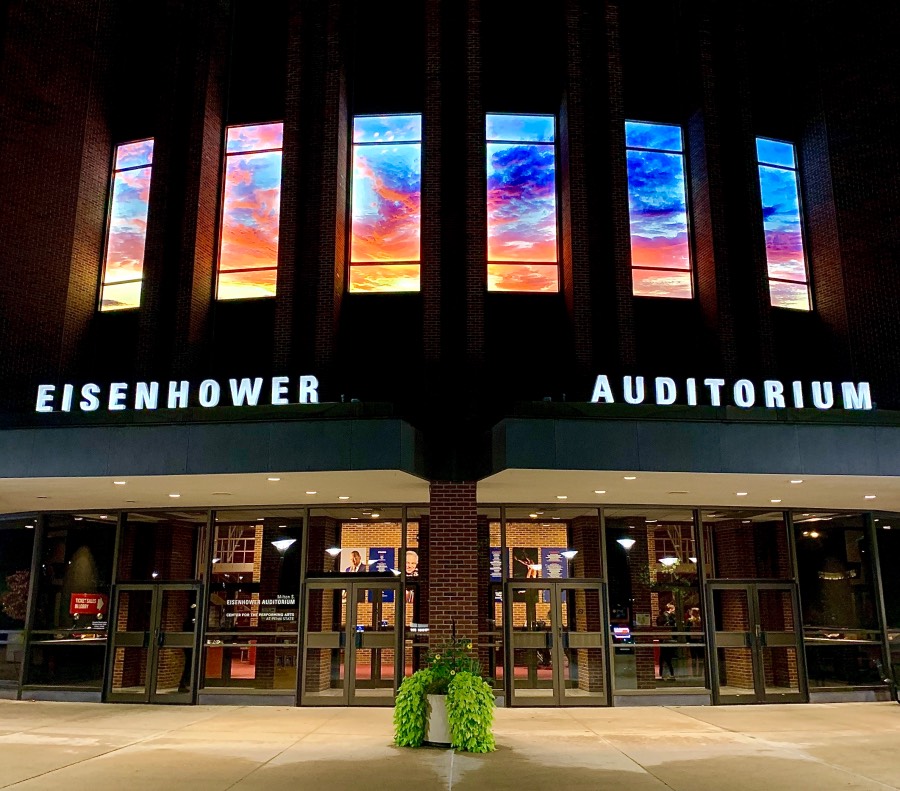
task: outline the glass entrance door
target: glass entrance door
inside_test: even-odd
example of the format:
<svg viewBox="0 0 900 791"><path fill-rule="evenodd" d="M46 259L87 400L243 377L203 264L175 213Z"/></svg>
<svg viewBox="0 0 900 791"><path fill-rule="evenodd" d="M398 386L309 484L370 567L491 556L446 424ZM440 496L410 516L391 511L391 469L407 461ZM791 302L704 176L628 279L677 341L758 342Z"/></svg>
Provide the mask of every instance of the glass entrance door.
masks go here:
<svg viewBox="0 0 900 791"><path fill-rule="evenodd" d="M713 698L716 703L754 703L801 702L807 700L807 691L800 663L800 632L796 589L792 584L770 583L712 583L708 586L709 610L714 620L713 649Z"/></svg>
<svg viewBox="0 0 900 791"><path fill-rule="evenodd" d="M304 660L301 684L301 704L306 705L393 705L398 681L402 673L397 616L403 605L399 584L388 581L346 581L309 582L306 589L304 637Z"/></svg>
<svg viewBox="0 0 900 791"><path fill-rule="evenodd" d="M196 670L196 628L200 586L191 584L161 584L157 585L120 585L115 588L111 628L112 634L106 685L106 700L113 702L190 703L194 700Z"/></svg>
<svg viewBox="0 0 900 791"><path fill-rule="evenodd" d="M511 704L521 706L608 705L606 658L606 604L602 585L598 583L527 581L516 580L506 584L503 598L506 610L504 621L507 626L507 673Z"/></svg>

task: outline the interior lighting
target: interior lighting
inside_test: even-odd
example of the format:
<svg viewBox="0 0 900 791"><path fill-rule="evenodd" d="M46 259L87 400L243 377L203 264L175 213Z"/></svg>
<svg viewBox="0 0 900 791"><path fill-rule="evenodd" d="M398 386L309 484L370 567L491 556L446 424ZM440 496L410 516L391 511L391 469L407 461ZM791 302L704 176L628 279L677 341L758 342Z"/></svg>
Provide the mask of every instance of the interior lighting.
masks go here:
<svg viewBox="0 0 900 791"><path fill-rule="evenodd" d="M606 492L606 490L594 490L594 493L599 495L607 493Z"/></svg>
<svg viewBox="0 0 900 791"><path fill-rule="evenodd" d="M25 525L26 529L34 529L34 525L32 524L27 524ZM887 529L889 529L888 527Z"/></svg>
<svg viewBox="0 0 900 791"><path fill-rule="evenodd" d="M747 496L748 493L746 492L736 492L735 495L738 496Z"/></svg>
<svg viewBox="0 0 900 791"><path fill-rule="evenodd" d="M108 516L104 514L105 515L100 515L99 519L104 519L104 520L108 518Z"/></svg>
<svg viewBox="0 0 900 791"><path fill-rule="evenodd" d="M542 569L542 565L538 563L533 563L535 564L529 564L528 567L531 570L537 571L541 571Z"/></svg>
<svg viewBox="0 0 900 791"><path fill-rule="evenodd" d="M892 529L891 526L892 525L882 525L883 529L888 530ZM34 526L29 526L32 527Z"/></svg>
<svg viewBox="0 0 900 791"><path fill-rule="evenodd" d="M380 513L374 512L371 515L372 518L378 518L380 517Z"/></svg>
<svg viewBox="0 0 900 791"><path fill-rule="evenodd" d="M637 476L624 476L624 480L636 480Z"/></svg>
<svg viewBox="0 0 900 791"><path fill-rule="evenodd" d="M293 538L281 538L270 542L282 556L287 550L287 549L295 543L297 539Z"/></svg>
<svg viewBox="0 0 900 791"><path fill-rule="evenodd" d="M539 514L535 513L530 513L529 516L531 518L537 518Z"/></svg>
<svg viewBox="0 0 900 791"><path fill-rule="evenodd" d="M802 484L804 481L801 479L793 479L789 481L792 484Z"/></svg>
<svg viewBox="0 0 900 791"><path fill-rule="evenodd" d="M267 481L272 482L277 482L281 480L281 478L279 477L269 477L268 476Z"/></svg>
<svg viewBox="0 0 900 791"><path fill-rule="evenodd" d="M816 538L820 537L820 533L814 530L809 532L809 536L812 538Z"/></svg>
<svg viewBox="0 0 900 791"><path fill-rule="evenodd" d="M659 558L659 562L667 568L671 568L679 563L679 559L675 557L669 556Z"/></svg>
<svg viewBox="0 0 900 791"><path fill-rule="evenodd" d="M151 577L154 579L158 578L159 574L156 570L151 573Z"/></svg>
<svg viewBox="0 0 900 791"><path fill-rule="evenodd" d="M864 499L876 499L876 495L871 495L871 494L870 495L866 495L865 494Z"/></svg>
<svg viewBox="0 0 900 791"><path fill-rule="evenodd" d="M218 557L214 557L211 562L214 564L220 562L221 560L222 559Z"/></svg>
<svg viewBox="0 0 900 791"><path fill-rule="evenodd" d="M113 481L114 485L126 485L127 482L125 481Z"/></svg>
<svg viewBox="0 0 900 791"><path fill-rule="evenodd" d="M168 496L171 498L179 498L181 495L178 493L170 493Z"/></svg>
<svg viewBox="0 0 900 791"><path fill-rule="evenodd" d="M780 503L783 501L780 499L771 499L770 502L773 503L778 504L776 503Z"/></svg>
<svg viewBox="0 0 900 791"><path fill-rule="evenodd" d="M348 496L344 495L337 498L340 500L348 500L351 498Z"/></svg>
<svg viewBox="0 0 900 791"><path fill-rule="evenodd" d="M569 498L565 495L558 495L557 494L556 499L563 500L565 500Z"/></svg>
<svg viewBox="0 0 900 791"><path fill-rule="evenodd" d="M655 519L645 519L645 523L648 524L655 524L659 521Z"/></svg>
<svg viewBox="0 0 900 791"><path fill-rule="evenodd" d="M325 551L329 556L334 557L338 556L341 552L341 547L328 547Z"/></svg>
<svg viewBox="0 0 900 791"><path fill-rule="evenodd" d="M698 561L697 557L690 557L688 558L690 562L696 564Z"/></svg>
<svg viewBox="0 0 900 791"><path fill-rule="evenodd" d="M623 538L617 539L617 543L618 543L627 551L631 549L636 542L636 540L632 538L627 537Z"/></svg>
<svg viewBox="0 0 900 791"><path fill-rule="evenodd" d="M313 495L317 494L317 491L313 491L306 491L306 494L309 495Z"/></svg>
<svg viewBox="0 0 900 791"><path fill-rule="evenodd" d="M578 550L572 549L567 549L561 552L562 556L568 560L572 560L578 553Z"/></svg>

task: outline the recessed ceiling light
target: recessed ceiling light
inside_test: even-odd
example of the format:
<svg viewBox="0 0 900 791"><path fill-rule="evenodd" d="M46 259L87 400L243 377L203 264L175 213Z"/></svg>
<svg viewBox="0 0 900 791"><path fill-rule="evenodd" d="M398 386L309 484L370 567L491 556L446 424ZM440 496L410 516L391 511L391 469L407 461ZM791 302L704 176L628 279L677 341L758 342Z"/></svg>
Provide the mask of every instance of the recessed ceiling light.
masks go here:
<svg viewBox="0 0 900 791"><path fill-rule="evenodd" d="M565 495L557 495L555 499L564 500L569 498Z"/></svg>
<svg viewBox="0 0 900 791"><path fill-rule="evenodd" d="M771 499L770 502L773 503L779 503L783 501L780 499Z"/></svg>
<svg viewBox="0 0 900 791"><path fill-rule="evenodd" d="M606 492L606 490L594 490L594 493L597 494L605 494Z"/></svg>
<svg viewBox="0 0 900 791"><path fill-rule="evenodd" d="M871 495L866 495L865 494L864 499L875 499L877 495L873 495L869 494Z"/></svg>
<svg viewBox="0 0 900 791"><path fill-rule="evenodd" d="M531 518L537 518L539 514L535 513L530 513L529 516Z"/></svg>
<svg viewBox="0 0 900 791"><path fill-rule="evenodd" d="M735 495L738 496L747 496L748 493L746 492L736 492Z"/></svg>
<svg viewBox="0 0 900 791"><path fill-rule="evenodd" d="M269 477L268 476L267 481L272 482L277 482L281 480L281 478L279 477Z"/></svg>
<svg viewBox="0 0 900 791"><path fill-rule="evenodd" d="M793 479L789 481L792 484L801 484L804 482L803 479Z"/></svg>
<svg viewBox="0 0 900 791"><path fill-rule="evenodd" d="M803 513L802 516L807 517L811 515L810 513Z"/></svg>
<svg viewBox="0 0 900 791"><path fill-rule="evenodd" d="M126 485L127 482L125 481L120 481L116 480L118 481L113 481L114 485Z"/></svg>
<svg viewBox="0 0 900 791"><path fill-rule="evenodd" d="M340 500L346 500L350 499L350 497L345 495L337 497Z"/></svg>
<svg viewBox="0 0 900 791"><path fill-rule="evenodd" d="M34 529L34 525L32 524L27 524L24 526L28 529Z"/></svg>
<svg viewBox="0 0 900 791"><path fill-rule="evenodd" d="M317 494L317 491L313 490L306 491L306 494L309 495L313 495Z"/></svg>
<svg viewBox="0 0 900 791"><path fill-rule="evenodd" d="M108 516L104 514L99 516L100 519L107 519L108 517Z"/></svg>
<svg viewBox="0 0 900 791"><path fill-rule="evenodd" d="M888 530L889 530L893 527L890 525L882 525L883 529Z"/></svg>
<svg viewBox="0 0 900 791"><path fill-rule="evenodd" d="M742 523L745 524L750 524L751 522L752 521L748 519L746 520L742 520Z"/></svg>
<svg viewBox="0 0 900 791"><path fill-rule="evenodd" d="M637 476L624 476L624 480L635 480Z"/></svg>
<svg viewBox="0 0 900 791"><path fill-rule="evenodd" d="M168 496L171 498L179 498L181 495L178 493L170 493Z"/></svg>
<svg viewBox="0 0 900 791"><path fill-rule="evenodd" d="M372 518L378 518L380 517L380 513L374 512L371 515Z"/></svg>
<svg viewBox="0 0 900 791"><path fill-rule="evenodd" d="M650 524L654 524L658 522L658 520L654 519L645 519L645 523Z"/></svg>

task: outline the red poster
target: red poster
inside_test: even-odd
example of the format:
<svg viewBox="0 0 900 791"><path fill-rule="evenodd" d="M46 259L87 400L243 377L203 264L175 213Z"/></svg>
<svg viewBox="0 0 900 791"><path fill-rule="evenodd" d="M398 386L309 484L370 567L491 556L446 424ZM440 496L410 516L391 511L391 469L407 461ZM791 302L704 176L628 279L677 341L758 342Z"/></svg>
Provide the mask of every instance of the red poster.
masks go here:
<svg viewBox="0 0 900 791"><path fill-rule="evenodd" d="M108 599L107 595L100 593L72 593L70 603L70 614L75 615L105 615L108 608Z"/></svg>

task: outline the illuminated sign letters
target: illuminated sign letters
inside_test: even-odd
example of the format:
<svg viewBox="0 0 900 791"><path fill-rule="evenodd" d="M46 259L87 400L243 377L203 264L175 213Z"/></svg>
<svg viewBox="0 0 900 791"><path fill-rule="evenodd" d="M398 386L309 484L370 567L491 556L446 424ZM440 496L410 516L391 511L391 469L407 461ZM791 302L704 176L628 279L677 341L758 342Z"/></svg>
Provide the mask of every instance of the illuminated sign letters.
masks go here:
<svg viewBox="0 0 900 791"><path fill-rule="evenodd" d="M87 383L76 389L75 385L67 383L60 386L44 384L38 386L35 411L40 413L81 411L91 412L103 409L113 412L128 410L184 409L195 403L204 408L226 405L238 407L258 405L263 397L270 405L314 404L319 402L318 393L319 382L314 375L302 375L293 384L288 376L273 376L265 387L263 378L228 379L227 388L215 379L204 379L195 389L188 380L161 382L137 382L132 386L124 382L112 382L105 389L96 383Z"/></svg>
<svg viewBox="0 0 900 791"><path fill-rule="evenodd" d="M670 377L656 377L651 384L642 376L624 376L618 395L625 403L637 405L650 402L651 393L656 405L671 405L678 402L694 407L702 402L715 407L732 405L742 408L761 406L772 409L805 408L808 400L816 409L827 410L836 406L845 410L872 410L873 406L869 382L841 382L838 389L832 381L813 381L807 384L800 381L793 381L787 384L777 380L765 380L760 388L750 379L738 379L731 384L720 378L687 378L680 384ZM616 403L617 396L607 375L597 375L590 403Z"/></svg>

